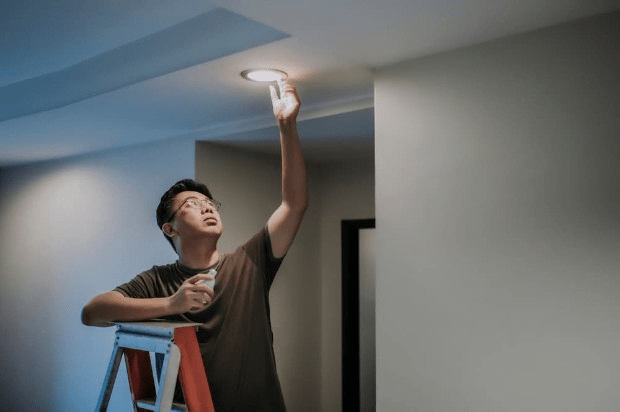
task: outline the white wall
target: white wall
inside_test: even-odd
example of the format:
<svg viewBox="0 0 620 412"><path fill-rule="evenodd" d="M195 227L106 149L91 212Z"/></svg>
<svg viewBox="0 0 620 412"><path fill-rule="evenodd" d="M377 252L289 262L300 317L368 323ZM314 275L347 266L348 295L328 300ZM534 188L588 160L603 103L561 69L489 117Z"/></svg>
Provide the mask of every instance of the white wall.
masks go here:
<svg viewBox="0 0 620 412"><path fill-rule="evenodd" d="M377 366L378 410L394 412L501 411L554 412L617 411L620 404L620 208L620 140L619 13L615 13L379 69L375 85L377 217Z"/></svg>
<svg viewBox="0 0 620 412"><path fill-rule="evenodd" d="M0 403L2 410L78 412L94 410L112 349L114 328L88 328L80 324L80 309L92 296L109 290L155 264L176 260L176 255L156 226L155 209L163 192L176 180L194 175L194 142L187 140L176 140L67 160L0 170L0 326L3 331L0 382ZM126 379L119 376L117 388L113 394L110 410L126 410L129 405Z"/></svg>

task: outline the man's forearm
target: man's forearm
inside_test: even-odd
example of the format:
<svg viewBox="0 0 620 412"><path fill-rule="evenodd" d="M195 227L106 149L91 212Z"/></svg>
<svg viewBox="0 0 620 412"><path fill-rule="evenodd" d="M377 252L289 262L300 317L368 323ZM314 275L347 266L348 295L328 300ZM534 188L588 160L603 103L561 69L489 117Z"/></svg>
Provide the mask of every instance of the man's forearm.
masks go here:
<svg viewBox="0 0 620 412"><path fill-rule="evenodd" d="M141 299L129 298L116 291L112 291L95 297L82 310L82 323L89 326L110 326L113 321L136 321L156 318L173 314L170 298L161 298Z"/></svg>
<svg viewBox="0 0 620 412"><path fill-rule="evenodd" d="M279 120L281 146L282 166L282 202L294 210L304 211L308 205L308 198L307 175L305 163L302 152L301 145L297 131L295 119L290 120Z"/></svg>

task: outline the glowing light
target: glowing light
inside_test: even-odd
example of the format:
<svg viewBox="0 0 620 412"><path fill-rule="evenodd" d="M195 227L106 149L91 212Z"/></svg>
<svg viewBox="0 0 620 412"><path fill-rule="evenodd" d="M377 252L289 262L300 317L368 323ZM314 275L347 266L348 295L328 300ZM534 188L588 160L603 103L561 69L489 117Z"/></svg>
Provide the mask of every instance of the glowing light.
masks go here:
<svg viewBox="0 0 620 412"><path fill-rule="evenodd" d="M258 82L274 82L278 80L282 80L287 78L287 74L283 71L275 69L250 69L242 72L241 75L245 79Z"/></svg>

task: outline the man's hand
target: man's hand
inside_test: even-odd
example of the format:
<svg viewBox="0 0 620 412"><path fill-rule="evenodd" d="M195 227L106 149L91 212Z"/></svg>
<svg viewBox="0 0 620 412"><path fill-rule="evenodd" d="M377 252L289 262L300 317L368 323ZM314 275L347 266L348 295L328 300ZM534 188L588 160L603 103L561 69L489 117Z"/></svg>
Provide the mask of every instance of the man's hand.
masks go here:
<svg viewBox="0 0 620 412"><path fill-rule="evenodd" d="M297 94L296 88L285 80L279 80L277 83L277 90L275 85L269 85L271 97L274 115L278 121L286 121L295 120L299 111L300 105L300 100ZM279 98L277 91L279 89Z"/></svg>
<svg viewBox="0 0 620 412"><path fill-rule="evenodd" d="M205 309L212 301L214 297L214 290L205 284L200 283L201 281L208 280L213 280L213 276L206 274L198 274L186 280L180 287L175 294L170 297L170 303L172 311L179 314L188 312L193 313L199 312Z"/></svg>

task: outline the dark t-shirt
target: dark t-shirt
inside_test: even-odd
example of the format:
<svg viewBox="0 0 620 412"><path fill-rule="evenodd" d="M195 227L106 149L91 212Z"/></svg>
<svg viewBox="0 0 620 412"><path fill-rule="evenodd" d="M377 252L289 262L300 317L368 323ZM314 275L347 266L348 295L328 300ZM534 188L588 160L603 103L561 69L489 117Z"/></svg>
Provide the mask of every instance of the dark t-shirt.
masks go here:
<svg viewBox="0 0 620 412"><path fill-rule="evenodd" d="M197 335L216 412L244 412L259 411L280 412L286 410L276 370L268 295L272 283L282 260L273 256L268 230L264 229L231 254L226 254L220 264L214 288L215 299L202 312L168 317L168 320L198 322ZM115 289L127 297L140 298L168 297L174 294L185 280L206 269L191 269L178 262L163 266L155 266Z"/></svg>

